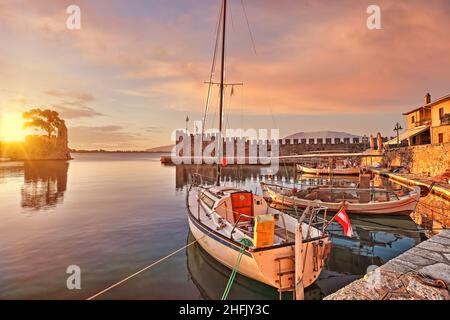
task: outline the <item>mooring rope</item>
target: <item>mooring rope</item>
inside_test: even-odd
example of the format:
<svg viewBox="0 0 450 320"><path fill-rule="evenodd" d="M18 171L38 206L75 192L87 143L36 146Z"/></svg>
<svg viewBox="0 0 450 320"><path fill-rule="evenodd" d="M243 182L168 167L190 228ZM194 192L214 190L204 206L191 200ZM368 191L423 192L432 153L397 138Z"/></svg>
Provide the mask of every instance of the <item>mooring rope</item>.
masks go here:
<svg viewBox="0 0 450 320"><path fill-rule="evenodd" d="M242 257L246 249L247 248L252 245L250 241L250 240L244 238L244 239L241 240L242 245L234 268L233 269L228 282L222 296L221 300L225 300L227 299L233 283L241 262Z"/></svg>
<svg viewBox="0 0 450 320"><path fill-rule="evenodd" d="M87 300L92 300L101 295L120 285L125 282L143 272L153 267L172 256L185 249L196 243L200 240L208 234L206 234L201 237L186 245L169 254L153 263L140 270L112 285L105 289L86 299Z"/></svg>

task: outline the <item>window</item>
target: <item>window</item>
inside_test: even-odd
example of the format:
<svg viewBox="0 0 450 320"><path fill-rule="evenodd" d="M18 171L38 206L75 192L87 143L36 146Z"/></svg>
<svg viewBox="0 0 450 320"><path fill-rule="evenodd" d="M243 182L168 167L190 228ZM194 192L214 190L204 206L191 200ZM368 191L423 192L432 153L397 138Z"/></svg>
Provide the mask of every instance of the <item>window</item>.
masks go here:
<svg viewBox="0 0 450 320"><path fill-rule="evenodd" d="M414 124L415 122L415 116L412 116L411 119L411 123Z"/></svg>
<svg viewBox="0 0 450 320"><path fill-rule="evenodd" d="M444 108L439 108L439 118L442 119L444 115Z"/></svg>
<svg viewBox="0 0 450 320"><path fill-rule="evenodd" d="M439 133L438 136L438 143L442 144L444 142L444 138L443 133Z"/></svg>
<svg viewBox="0 0 450 320"><path fill-rule="evenodd" d="M200 198L203 202L204 203L211 209L213 208L215 201L206 195L207 194L202 193L200 196Z"/></svg>

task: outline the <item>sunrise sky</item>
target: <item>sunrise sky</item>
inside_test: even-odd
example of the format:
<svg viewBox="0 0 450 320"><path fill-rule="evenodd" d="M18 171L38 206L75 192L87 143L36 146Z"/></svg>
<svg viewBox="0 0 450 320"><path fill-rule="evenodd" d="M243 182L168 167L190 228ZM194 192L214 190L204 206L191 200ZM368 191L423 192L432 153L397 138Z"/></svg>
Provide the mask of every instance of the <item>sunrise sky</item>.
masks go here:
<svg viewBox="0 0 450 320"><path fill-rule="evenodd" d="M208 79L220 0L135 0L131 1L101 0L90 1L74 0L0 0L0 117L0 124L5 132L5 119L16 119L19 113L33 107L50 107L58 111L68 124L71 148L96 149L143 149L169 144L172 130L185 127L186 114L193 120L200 120L207 90L203 82ZM240 0L231 0L231 13L228 17L227 81L245 82L244 88L235 88L235 94L226 101L226 127L280 128L282 136L301 131L334 130L363 135L381 131L383 135L394 135L393 128L397 121L402 121L401 113L420 105L426 92L436 98L450 93L450 4L449 0L409 1L355 1L244 0L256 48L254 52ZM66 27L66 7L74 3L81 7L82 30L69 31ZM382 30L367 30L366 23L368 5L376 3L382 10ZM214 98L213 110L218 106Z"/></svg>

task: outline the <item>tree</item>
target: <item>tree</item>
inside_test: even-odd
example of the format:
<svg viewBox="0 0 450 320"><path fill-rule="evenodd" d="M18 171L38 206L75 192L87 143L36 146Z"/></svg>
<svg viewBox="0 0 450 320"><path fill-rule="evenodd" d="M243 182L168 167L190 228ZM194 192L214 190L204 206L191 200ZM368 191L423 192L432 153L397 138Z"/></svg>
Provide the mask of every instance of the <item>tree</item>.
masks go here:
<svg viewBox="0 0 450 320"><path fill-rule="evenodd" d="M28 120L28 121L24 123L23 127L24 129L31 128L35 128L40 129L46 132L49 138L53 133L57 131L58 129L64 122L59 116L59 114L55 111L47 109L43 110L38 108L23 113L23 119Z"/></svg>

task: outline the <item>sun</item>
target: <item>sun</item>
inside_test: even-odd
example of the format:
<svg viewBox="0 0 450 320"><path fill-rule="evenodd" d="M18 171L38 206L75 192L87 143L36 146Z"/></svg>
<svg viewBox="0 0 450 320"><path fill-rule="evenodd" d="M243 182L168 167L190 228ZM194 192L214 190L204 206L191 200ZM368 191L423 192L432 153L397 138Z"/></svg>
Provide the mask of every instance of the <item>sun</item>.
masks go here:
<svg viewBox="0 0 450 320"><path fill-rule="evenodd" d="M25 141L25 133L23 129L23 121L22 117L20 113L10 112L0 113L0 141L13 142Z"/></svg>

